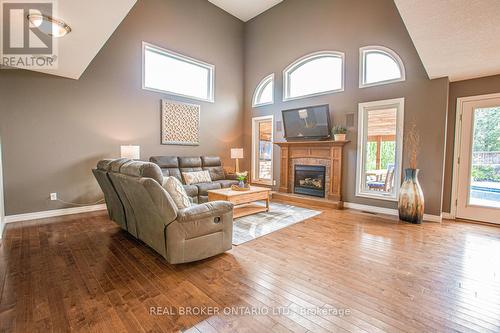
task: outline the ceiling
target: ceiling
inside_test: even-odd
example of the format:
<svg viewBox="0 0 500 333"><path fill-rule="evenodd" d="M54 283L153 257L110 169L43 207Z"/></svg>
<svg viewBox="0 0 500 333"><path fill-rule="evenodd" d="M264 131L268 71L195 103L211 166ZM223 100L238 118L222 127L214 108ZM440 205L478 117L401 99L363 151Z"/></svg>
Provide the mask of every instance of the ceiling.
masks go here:
<svg viewBox="0 0 500 333"><path fill-rule="evenodd" d="M491 75L500 74L500 25L498 21L500 14L500 0L494 0L394 0L398 9L428 74L431 79L449 76L450 81L456 81Z"/></svg>
<svg viewBox="0 0 500 333"><path fill-rule="evenodd" d="M243 21L246 22L262 13L283 1L284 0L209 0L210 2Z"/></svg>
<svg viewBox="0 0 500 333"><path fill-rule="evenodd" d="M397 121L396 114L397 116L397 109L391 107L391 109L371 111L368 112L368 126L367 131L369 139L377 136L390 137L396 135ZM395 140L392 137L391 140Z"/></svg>
<svg viewBox="0 0 500 333"><path fill-rule="evenodd" d="M56 40L58 53L57 51L58 64L57 69L43 70L35 70L45 73L75 79L79 79L87 67L134 5L137 0L108 0L104 1L100 0L65 0L57 2L57 6L54 10L52 16L60 19L66 22L72 29L71 33L63 37ZM0 35L2 33L0 26Z"/></svg>
<svg viewBox="0 0 500 333"><path fill-rule="evenodd" d="M263 121L259 122L259 136L260 140L265 141L271 141L272 139L272 129L273 125L272 121Z"/></svg>
<svg viewBox="0 0 500 333"><path fill-rule="evenodd" d="M500 25L497 21L500 16L500 0L394 0L426 70L430 78L450 77L450 82L491 75L500 74L500 58L497 53L500 48ZM58 69L38 70L45 73L75 79L79 79L87 67L134 5L137 0L66 0L58 2L58 9L52 16L62 19L71 26L72 32L65 37L57 39L58 47ZM245 22L283 1L282 0L208 0L212 3ZM4 32L0 24L0 35ZM88 18L92 18L90 23Z"/></svg>

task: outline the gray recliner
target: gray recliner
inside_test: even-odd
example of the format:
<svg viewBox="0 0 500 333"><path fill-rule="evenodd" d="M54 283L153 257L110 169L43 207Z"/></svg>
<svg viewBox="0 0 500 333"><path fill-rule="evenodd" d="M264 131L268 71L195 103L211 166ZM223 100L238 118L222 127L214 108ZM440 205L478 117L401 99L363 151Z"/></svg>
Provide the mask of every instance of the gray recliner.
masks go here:
<svg viewBox="0 0 500 333"><path fill-rule="evenodd" d="M113 174L120 173L122 168L126 165L135 162L131 160L128 160L123 163L120 159L110 162L110 166L108 175L110 178L114 188L124 208L127 224L127 231L132 235L138 239L137 227L137 223L134 212L129 200L124 191L121 184L113 180L111 176Z"/></svg>
<svg viewBox="0 0 500 333"><path fill-rule="evenodd" d="M97 168L92 170L95 177L103 192L107 208L108 214L111 220L115 221L122 229L127 230L127 225L125 209L108 175L112 166L118 167L131 160L125 159L120 159L116 160L108 159L98 161Z"/></svg>
<svg viewBox="0 0 500 333"><path fill-rule="evenodd" d="M144 242L165 258L168 262L173 264L190 262L207 258L224 252L232 248L233 205L225 201L216 201L193 206L183 209L178 209L170 196L162 186L163 182L163 174L159 167L153 163L136 161L127 161L119 169L110 167L108 175L124 207L128 230L133 235Z"/></svg>

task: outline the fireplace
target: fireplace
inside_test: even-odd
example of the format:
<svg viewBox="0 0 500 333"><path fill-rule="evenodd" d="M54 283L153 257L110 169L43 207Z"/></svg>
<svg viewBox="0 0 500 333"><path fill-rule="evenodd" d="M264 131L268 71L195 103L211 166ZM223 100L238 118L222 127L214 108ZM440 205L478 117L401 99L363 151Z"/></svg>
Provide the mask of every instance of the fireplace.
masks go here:
<svg viewBox="0 0 500 333"><path fill-rule="evenodd" d="M287 201L318 205L339 209L343 209L342 192L342 170L343 150L348 141L337 141L326 140L322 141L304 141L274 142L280 148L279 171L280 176L278 192L273 193L273 198ZM299 165L308 166L325 166L324 194L324 198L295 194L295 166Z"/></svg>
<svg viewBox="0 0 500 333"><path fill-rule="evenodd" d="M326 170L325 166L305 165L295 165L294 172L294 193L308 195L318 197L325 197L325 178Z"/></svg>

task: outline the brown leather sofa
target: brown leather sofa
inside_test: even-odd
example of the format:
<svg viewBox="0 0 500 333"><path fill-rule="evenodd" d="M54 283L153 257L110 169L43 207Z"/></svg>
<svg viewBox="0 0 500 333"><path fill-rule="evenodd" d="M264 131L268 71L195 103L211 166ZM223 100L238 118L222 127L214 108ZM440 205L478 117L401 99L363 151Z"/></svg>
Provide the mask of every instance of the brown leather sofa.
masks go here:
<svg viewBox="0 0 500 333"><path fill-rule="evenodd" d="M223 201L217 201L196 205L179 210L163 186L163 174L159 167L153 163L120 159L99 161L97 167L93 172L104 193L110 217L131 234L144 242L165 258L168 262L173 264L190 262L207 258L224 252L232 248L233 207L231 203Z"/></svg>
<svg viewBox="0 0 500 333"><path fill-rule="evenodd" d="M181 181L188 195L194 203L203 203L208 201L208 190L226 188L238 183L235 179L226 174L222 166L221 159L216 156L176 157L178 156L154 156L150 158L150 162L157 164L161 169L163 176L174 176ZM206 183L201 183L193 185L186 185L181 172L201 171L203 170L208 170L211 176L212 182Z"/></svg>

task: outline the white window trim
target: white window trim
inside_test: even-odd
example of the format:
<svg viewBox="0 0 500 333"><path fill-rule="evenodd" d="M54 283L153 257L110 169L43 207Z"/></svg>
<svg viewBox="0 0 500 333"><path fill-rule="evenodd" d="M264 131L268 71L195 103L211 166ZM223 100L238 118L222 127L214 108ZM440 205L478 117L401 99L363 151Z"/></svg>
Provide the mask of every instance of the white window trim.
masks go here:
<svg viewBox="0 0 500 333"><path fill-rule="evenodd" d="M283 101L287 101L301 99L316 96L335 93L344 91L345 69L345 55L343 52L335 51L318 51L304 56L296 60L288 66L283 70ZM339 89L332 90L293 97L289 97L289 74L299 67L310 61L326 56L331 56L340 57L342 61L341 82L341 88Z"/></svg>
<svg viewBox="0 0 500 333"><path fill-rule="evenodd" d="M403 147L404 117L404 98L375 101L363 103L359 103L358 108L358 136L357 159L356 182L356 189L355 196L383 200L392 201L398 201L399 192L401 183ZM365 146L364 138L367 130L364 119L367 111L375 109L380 109L386 107L397 108L396 150L395 163L394 185L395 191L389 195L382 192L378 193L374 191L365 191L363 183L366 176L364 166L366 165L365 161L366 155L364 150Z"/></svg>
<svg viewBox="0 0 500 333"><path fill-rule="evenodd" d="M366 46L359 49L359 88L374 87L372 86L384 85L397 82L401 82L406 80L405 67L403 61L397 53L391 49L383 46L372 45L370 46ZM372 83L365 83L366 63L366 53L371 52L371 51L378 52L386 55L392 58L398 65L400 69L401 73L401 77L396 79L385 80Z"/></svg>
<svg viewBox="0 0 500 333"><path fill-rule="evenodd" d="M215 100L215 65L210 64L166 49L143 41L142 44L142 89L166 94L176 96L213 103ZM196 97L197 96L186 95L174 92L153 88L145 86L145 53L147 48L170 57L178 59L187 63L206 68L209 72L208 83L208 89L207 94L209 97L208 99Z"/></svg>
<svg viewBox="0 0 500 333"><path fill-rule="evenodd" d="M266 120L270 120L272 124L271 129L272 127L271 136L271 141L274 142L274 115L267 115L269 116L253 117L252 120L252 156L251 160L252 170L251 175L252 183L267 185L273 185L274 179L274 145L273 148L273 152L271 155L271 181L262 180L255 177L259 172L256 172L258 166L257 162L257 158L256 141L259 139L255 136L256 130L256 125L261 121Z"/></svg>
<svg viewBox="0 0 500 333"><path fill-rule="evenodd" d="M257 107L267 105L274 104L274 73L272 73L260 81L255 90L254 93L252 100L252 107ZM272 91L272 97L270 102L261 103L257 103L257 99L262 95L263 89L266 85L269 81L270 82Z"/></svg>

